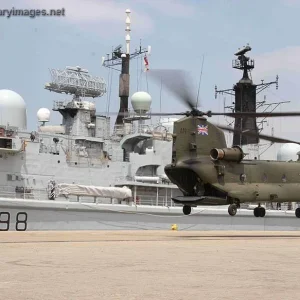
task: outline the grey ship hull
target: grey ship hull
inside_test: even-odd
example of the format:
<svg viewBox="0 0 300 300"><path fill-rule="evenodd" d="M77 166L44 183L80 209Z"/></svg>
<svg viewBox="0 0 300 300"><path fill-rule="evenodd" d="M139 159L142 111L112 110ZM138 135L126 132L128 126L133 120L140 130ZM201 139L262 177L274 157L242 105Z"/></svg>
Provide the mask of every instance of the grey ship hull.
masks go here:
<svg viewBox="0 0 300 300"><path fill-rule="evenodd" d="M255 218L251 210L243 209L239 210L236 216L230 217L227 212L227 207L200 207L193 209L192 214L188 216L183 215L181 207L167 207L103 204L70 202L62 201L50 201L15 199L8 199L2 198L0 201L1 220L0 229L13 231L18 230L36 231L49 230L63 231L66 230L171 230L172 225L176 224L179 230L261 230L266 231L289 230L300 230L300 220L295 217L294 211L267 211L266 218ZM5 221L9 218L9 225ZM17 217L20 223L15 222ZM23 221L27 218L26 225Z"/></svg>

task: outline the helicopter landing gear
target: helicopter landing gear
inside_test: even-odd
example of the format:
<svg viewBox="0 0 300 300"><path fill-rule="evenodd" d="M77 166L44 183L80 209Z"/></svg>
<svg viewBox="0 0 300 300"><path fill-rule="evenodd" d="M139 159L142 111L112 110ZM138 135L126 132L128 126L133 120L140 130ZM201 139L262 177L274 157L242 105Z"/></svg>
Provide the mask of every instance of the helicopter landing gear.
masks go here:
<svg viewBox="0 0 300 300"><path fill-rule="evenodd" d="M230 204L228 208L228 212L230 216L235 216L237 212L237 205L235 204Z"/></svg>
<svg viewBox="0 0 300 300"><path fill-rule="evenodd" d="M185 205L183 207L183 211L184 215L189 215L191 212L191 206Z"/></svg>
<svg viewBox="0 0 300 300"><path fill-rule="evenodd" d="M298 208L295 210L295 214L297 218L300 218L300 208Z"/></svg>
<svg viewBox="0 0 300 300"><path fill-rule="evenodd" d="M259 206L255 208L254 211L254 216L257 217L264 217L266 213L265 208L260 206Z"/></svg>

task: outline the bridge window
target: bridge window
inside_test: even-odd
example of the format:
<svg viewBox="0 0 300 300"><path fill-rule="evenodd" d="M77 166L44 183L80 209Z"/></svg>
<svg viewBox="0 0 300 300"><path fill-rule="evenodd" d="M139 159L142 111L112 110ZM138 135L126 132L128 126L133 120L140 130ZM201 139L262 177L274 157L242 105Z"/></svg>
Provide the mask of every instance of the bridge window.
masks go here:
<svg viewBox="0 0 300 300"><path fill-rule="evenodd" d="M12 149L12 139L8 139L2 138L0 140L0 148L8 149Z"/></svg>

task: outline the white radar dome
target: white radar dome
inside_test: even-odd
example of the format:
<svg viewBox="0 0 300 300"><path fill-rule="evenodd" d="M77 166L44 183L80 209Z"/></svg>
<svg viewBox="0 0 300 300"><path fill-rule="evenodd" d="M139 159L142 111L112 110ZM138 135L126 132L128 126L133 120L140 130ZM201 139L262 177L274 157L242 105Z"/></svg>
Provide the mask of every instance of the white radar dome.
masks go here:
<svg viewBox="0 0 300 300"><path fill-rule="evenodd" d="M21 96L17 93L13 91L4 89L0 91L0 125L7 126L14 126L19 128L26 129L27 122L26 113L26 106L25 102Z"/></svg>
<svg viewBox="0 0 300 300"><path fill-rule="evenodd" d="M296 161L298 157L296 153L300 151L300 145L292 143L288 143L283 145L282 145L277 154L277 160L280 161L289 161L291 160Z"/></svg>
<svg viewBox="0 0 300 300"><path fill-rule="evenodd" d="M50 118L50 110L46 108L40 108L37 113L37 117L39 122L49 122Z"/></svg>
<svg viewBox="0 0 300 300"><path fill-rule="evenodd" d="M151 106L152 100L151 96L148 93L141 91L133 94L131 98L131 103L133 108L135 112L140 114L144 114L149 111Z"/></svg>

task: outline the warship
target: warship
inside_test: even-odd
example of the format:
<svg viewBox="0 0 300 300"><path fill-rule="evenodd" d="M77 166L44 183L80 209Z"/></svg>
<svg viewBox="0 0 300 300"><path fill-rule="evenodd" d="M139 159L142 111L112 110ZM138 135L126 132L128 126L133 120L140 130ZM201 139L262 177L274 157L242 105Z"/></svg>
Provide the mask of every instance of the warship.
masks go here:
<svg viewBox="0 0 300 300"><path fill-rule="evenodd" d="M114 49L112 54L102 58L102 65L111 68L121 67L119 82L120 109L113 127L109 115L96 113L95 102L86 99L101 97L107 92L107 84L103 78L90 75L88 70L78 67L67 67L62 70L50 69L51 81L45 85L45 90L66 95L70 99L63 101L54 101L52 110L62 116L62 122L58 125L48 125L50 118L50 109L42 108L36 113L40 124L35 132L27 130L26 120L27 116L26 103L20 95L10 90L0 90L0 109L1 113L0 140L0 231L57 230L162 229L199 230L225 229L246 230L252 229L259 230L298 230L300 226L291 211L283 209L268 212L268 217L261 219L253 218L251 209L243 206L235 218L228 217L227 208L221 207L194 207L190 215L183 215L181 205L175 205L171 198L182 194L178 187L170 182L164 172L164 166L170 162L172 149L172 134L174 118L161 119L155 124L152 119L151 110L152 98L148 92L138 91L131 96L132 111L129 108L128 101L130 94L129 87L130 77L129 70L130 60L137 57L143 57L145 65L145 72L149 70L147 55L150 55L151 47L145 49L141 47L130 54L130 10L126 10L126 49L123 53L121 45Z"/></svg>

